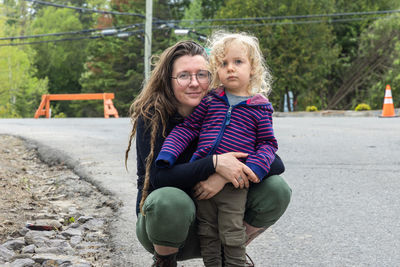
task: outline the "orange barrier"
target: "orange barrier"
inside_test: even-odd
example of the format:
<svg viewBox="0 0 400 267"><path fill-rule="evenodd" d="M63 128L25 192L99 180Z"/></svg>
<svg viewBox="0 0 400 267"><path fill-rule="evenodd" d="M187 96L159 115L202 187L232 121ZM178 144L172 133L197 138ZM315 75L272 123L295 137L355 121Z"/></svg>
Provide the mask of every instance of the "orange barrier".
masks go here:
<svg viewBox="0 0 400 267"><path fill-rule="evenodd" d="M114 99L114 93L91 93L89 94L54 94L42 95L42 99L40 105L35 113L34 118L38 118L41 116L45 116L46 118L50 118L50 101L59 100L103 100L104 104L104 118L109 118L109 116L113 116L117 119L119 117L116 109L113 104L112 99Z"/></svg>
<svg viewBox="0 0 400 267"><path fill-rule="evenodd" d="M384 102L381 116L379 117L396 117L394 107L391 91L391 89L390 85L386 85L384 100Z"/></svg>

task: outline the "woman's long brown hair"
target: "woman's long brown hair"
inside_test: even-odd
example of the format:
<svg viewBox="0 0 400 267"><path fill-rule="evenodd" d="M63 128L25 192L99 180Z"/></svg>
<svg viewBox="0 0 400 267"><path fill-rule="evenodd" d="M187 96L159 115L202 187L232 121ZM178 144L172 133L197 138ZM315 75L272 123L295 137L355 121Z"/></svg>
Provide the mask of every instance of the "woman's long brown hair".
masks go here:
<svg viewBox="0 0 400 267"><path fill-rule="evenodd" d="M145 161L145 179L142 191L142 197L140 203L140 212L144 215L142 208L145 200L149 194L150 172L151 167L154 157L154 151L157 134L160 130L160 124L163 135L165 137L166 124L169 119L177 110L178 102L174 95L171 80L174 62L180 57L187 55L193 56L200 55L207 59L207 55L203 47L192 41L181 41L166 49L160 56L152 72L148 81L145 85L130 107L130 116L133 127L129 139L128 146L125 153L125 166L127 167L128 157L132 142L136 133L137 122L139 117L143 119L146 125L146 130L150 131L150 152Z"/></svg>

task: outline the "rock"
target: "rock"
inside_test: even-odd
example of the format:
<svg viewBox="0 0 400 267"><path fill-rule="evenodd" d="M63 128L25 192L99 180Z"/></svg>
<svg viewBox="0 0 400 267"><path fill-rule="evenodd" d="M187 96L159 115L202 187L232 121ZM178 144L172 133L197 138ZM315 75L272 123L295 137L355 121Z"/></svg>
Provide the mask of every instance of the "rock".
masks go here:
<svg viewBox="0 0 400 267"><path fill-rule="evenodd" d="M11 261L15 261L13 260L20 259L31 258L32 256L31 254L27 254L23 253L21 254L16 254L9 260Z"/></svg>
<svg viewBox="0 0 400 267"><path fill-rule="evenodd" d="M99 219L92 219L83 224L83 226L84 228L91 231L96 231L101 228L104 224L104 221Z"/></svg>
<svg viewBox="0 0 400 267"><path fill-rule="evenodd" d="M18 231L20 235L21 236L25 236L28 231L29 233L29 229L25 227L24 227Z"/></svg>
<svg viewBox="0 0 400 267"><path fill-rule="evenodd" d="M82 216L78 218L78 222L82 224L86 223L88 221L93 219L93 217L89 216Z"/></svg>
<svg viewBox="0 0 400 267"><path fill-rule="evenodd" d="M59 265L54 265L57 266L63 264L71 264L71 265L75 262L80 262L80 260L78 257L74 256L56 255L49 253L41 253L33 256L32 258L36 263L43 264L43 266L47 266L44 264L48 264L52 262L53 262Z"/></svg>
<svg viewBox="0 0 400 267"><path fill-rule="evenodd" d="M61 240L57 239L51 240L51 239L47 241L46 242L45 246L41 246L36 248L35 251L37 253L44 253L63 254L73 254L74 252L70 244L65 240Z"/></svg>
<svg viewBox="0 0 400 267"><path fill-rule="evenodd" d="M22 249L22 253L29 253L33 254L35 251L35 245L31 244L32 245L29 245L25 247Z"/></svg>
<svg viewBox="0 0 400 267"><path fill-rule="evenodd" d="M82 240L82 236L72 236L70 240L70 245L74 248L80 243L81 243Z"/></svg>
<svg viewBox="0 0 400 267"><path fill-rule="evenodd" d="M46 246L46 242L51 238L55 237L55 235L56 235L54 231L30 231L24 236L25 241L28 245L33 244L37 246L38 247L42 247Z"/></svg>
<svg viewBox="0 0 400 267"><path fill-rule="evenodd" d="M21 239L12 239L14 240L10 240L4 243L3 246L10 250L16 251L21 249L21 248L25 246L25 241Z"/></svg>
<svg viewBox="0 0 400 267"><path fill-rule="evenodd" d="M3 260L8 261L16 254L13 251L8 249L2 245L0 245L0 261L1 259Z"/></svg>
<svg viewBox="0 0 400 267"><path fill-rule="evenodd" d="M25 259L18 259L14 261L11 263L11 267L33 267L35 263L35 261L31 259L27 258Z"/></svg>
<svg viewBox="0 0 400 267"><path fill-rule="evenodd" d="M74 264L73 267L91 267L92 265L91 264L87 262L85 263L86 262L82 262L80 263Z"/></svg>
<svg viewBox="0 0 400 267"><path fill-rule="evenodd" d="M74 228L70 228L66 230L61 233L61 235L65 236L66 237L78 236L82 236L82 230Z"/></svg>
<svg viewBox="0 0 400 267"><path fill-rule="evenodd" d="M76 222L71 224L67 227L70 228L76 228L80 227L80 224Z"/></svg>
<svg viewBox="0 0 400 267"><path fill-rule="evenodd" d="M42 220L49 219L54 220L58 219L58 215L54 214L40 213L36 215L35 218L37 220Z"/></svg>

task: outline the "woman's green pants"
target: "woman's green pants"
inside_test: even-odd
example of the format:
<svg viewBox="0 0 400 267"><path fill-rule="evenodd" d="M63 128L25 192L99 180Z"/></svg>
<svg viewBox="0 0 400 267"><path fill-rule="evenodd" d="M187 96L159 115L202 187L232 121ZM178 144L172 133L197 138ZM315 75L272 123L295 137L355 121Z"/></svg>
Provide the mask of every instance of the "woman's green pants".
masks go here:
<svg viewBox="0 0 400 267"><path fill-rule="evenodd" d="M193 199L183 191L177 188L171 187L163 187L152 192L146 199L143 208L145 215L139 214L136 226L136 233L139 240L146 250L153 254L154 250L153 244L179 248L177 259L182 260L201 257L199 241L197 234L196 215L196 208ZM267 228L275 223L284 213L290 201L291 195L291 189L281 176L275 175L265 179L260 183L251 185L248 192L244 220L249 224L255 227L263 228Z"/></svg>

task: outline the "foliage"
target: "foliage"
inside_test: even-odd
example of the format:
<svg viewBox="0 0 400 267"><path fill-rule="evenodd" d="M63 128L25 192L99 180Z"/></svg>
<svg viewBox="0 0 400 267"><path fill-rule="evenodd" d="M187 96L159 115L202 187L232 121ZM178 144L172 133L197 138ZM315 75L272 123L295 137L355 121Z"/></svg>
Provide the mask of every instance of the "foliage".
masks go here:
<svg viewBox="0 0 400 267"><path fill-rule="evenodd" d="M381 106L386 82L390 83L396 87L399 81L400 71L400 67L398 58L400 57L400 42L399 38L400 30L400 16L397 15L377 20L364 30L360 37L359 48L356 57L344 78L340 87L330 101L330 106L337 105L341 101L349 105L353 106L357 103L365 101L371 103L373 109L377 109Z"/></svg>
<svg viewBox="0 0 400 267"><path fill-rule="evenodd" d="M315 106L307 106L305 110L308 112L313 112L318 111L318 108Z"/></svg>
<svg viewBox="0 0 400 267"><path fill-rule="evenodd" d="M67 117L65 113L61 112L59 113L55 115L54 114L54 118L66 118Z"/></svg>
<svg viewBox="0 0 400 267"><path fill-rule="evenodd" d="M34 114L41 100L41 95L47 93L47 78L39 79L34 77L36 70L32 63L31 59L34 55L34 52L29 47L15 46L6 46L0 48L0 117L4 118L9 117L33 117ZM14 34L20 30L17 24L7 25L7 21L0 18L0 35L3 36L7 30L10 34Z"/></svg>
<svg viewBox="0 0 400 267"><path fill-rule="evenodd" d="M82 41L52 42L34 45L33 47L37 53L34 59L34 63L38 71L36 75L39 78L48 77L49 83L49 93L78 93L82 90L79 83L79 79L83 70L83 64L86 59L86 41ZM82 23L79 21L78 13L70 9L62 9L51 7L46 7L39 10L32 24L32 33L36 34L76 31L83 29ZM68 102L62 102L61 105L67 114L71 113ZM76 38L76 35L71 35L63 38ZM53 37L48 37L44 39L56 39Z"/></svg>
<svg viewBox="0 0 400 267"><path fill-rule="evenodd" d="M393 97L394 104L396 107L400 107L400 28L400 16L398 15L387 19L376 20L362 35L360 45L360 55L370 55L372 52L379 56L380 64L367 76L362 85L368 88L358 98L359 101L367 101L372 104L372 109L381 109L384 97L386 85L390 84ZM378 45L383 42L383 46L379 48Z"/></svg>
<svg viewBox="0 0 400 267"><path fill-rule="evenodd" d="M83 92L110 92L115 93L115 97L114 104L121 116L127 116L130 104L134 98L140 91L144 78L144 36L142 32L126 38L120 38L110 37L91 43L89 49L89 55L80 80ZM189 0L172 2L163 0L159 0L153 2L153 17L159 19L166 19L181 18L183 14L183 8L189 4ZM174 42L177 41L171 35L171 31L161 29L153 23L152 54L158 54ZM144 13L145 0L123 2L114 1L112 8L119 11L145 14ZM137 17L127 16L112 16L109 21L109 26L131 25L137 23L144 23L143 19ZM82 116L101 116L102 112L102 107L86 106L91 108L82 107L78 114Z"/></svg>
<svg viewBox="0 0 400 267"><path fill-rule="evenodd" d="M297 105L297 109L303 109L312 102L319 102L318 105L324 106L326 102L327 88L329 81L328 77L332 66L336 61L339 51L338 47L334 42L335 38L332 32L332 27L327 23L314 23L310 24L291 24L271 26L253 27L236 26L235 31L250 31L259 38L261 47L267 62L271 69L275 80L270 98L278 110L283 110L283 95L289 91L294 93L294 101ZM264 1L260 0L252 1L229 0L218 13L218 18L243 17L260 17L283 16L328 13L334 10L334 2L330 0L319 1L315 0L311 1ZM294 21L287 19L282 22L290 23ZM246 23L261 23L259 20ZM261 22L272 23L268 20Z"/></svg>
<svg viewBox="0 0 400 267"><path fill-rule="evenodd" d="M355 111L358 111L371 110L371 108L368 104L364 103L361 103L357 105L355 109Z"/></svg>
<svg viewBox="0 0 400 267"><path fill-rule="evenodd" d="M269 97L276 110L283 110L284 93L293 91L295 110L305 110L314 105L320 109L353 109L360 103L368 103L372 109L381 109L386 83L391 85L395 107L400 107L400 18L392 13L377 20L376 15L305 18L271 19L267 17L315 14L326 14L371 11L394 10L400 8L398 0L382 0L378 1L362 0L312 0L308 1L292 0L256 0L252 1L232 0L154 0L153 7L152 55L156 55L179 39L199 39L197 34L180 37L172 34L174 27L183 27L207 36L217 29L226 29L230 31L247 31L258 37L262 51L274 77L273 91ZM113 92L117 98L113 101L121 116L128 115L129 105L141 89L144 77L144 33L139 31L126 38L111 36L93 40L53 42L32 45L0 47L0 117L32 117L43 93L66 93ZM26 1L6 0L0 3L0 37L73 31L96 28L121 27L127 32L143 29L144 18L120 15L106 15L51 7ZM73 6L145 14L145 0L126 1L118 0L71 0L64 3ZM52 103L53 113L71 117L80 116L103 117L103 107L99 101L63 101ZM20 40L26 42L78 37L78 35L67 35L60 37L43 37L39 39ZM247 18L247 20L209 22L208 19L224 19ZM249 20L255 17L264 17L264 20ZM0 40L1 44L18 40ZM345 23L332 20L350 19Z"/></svg>

